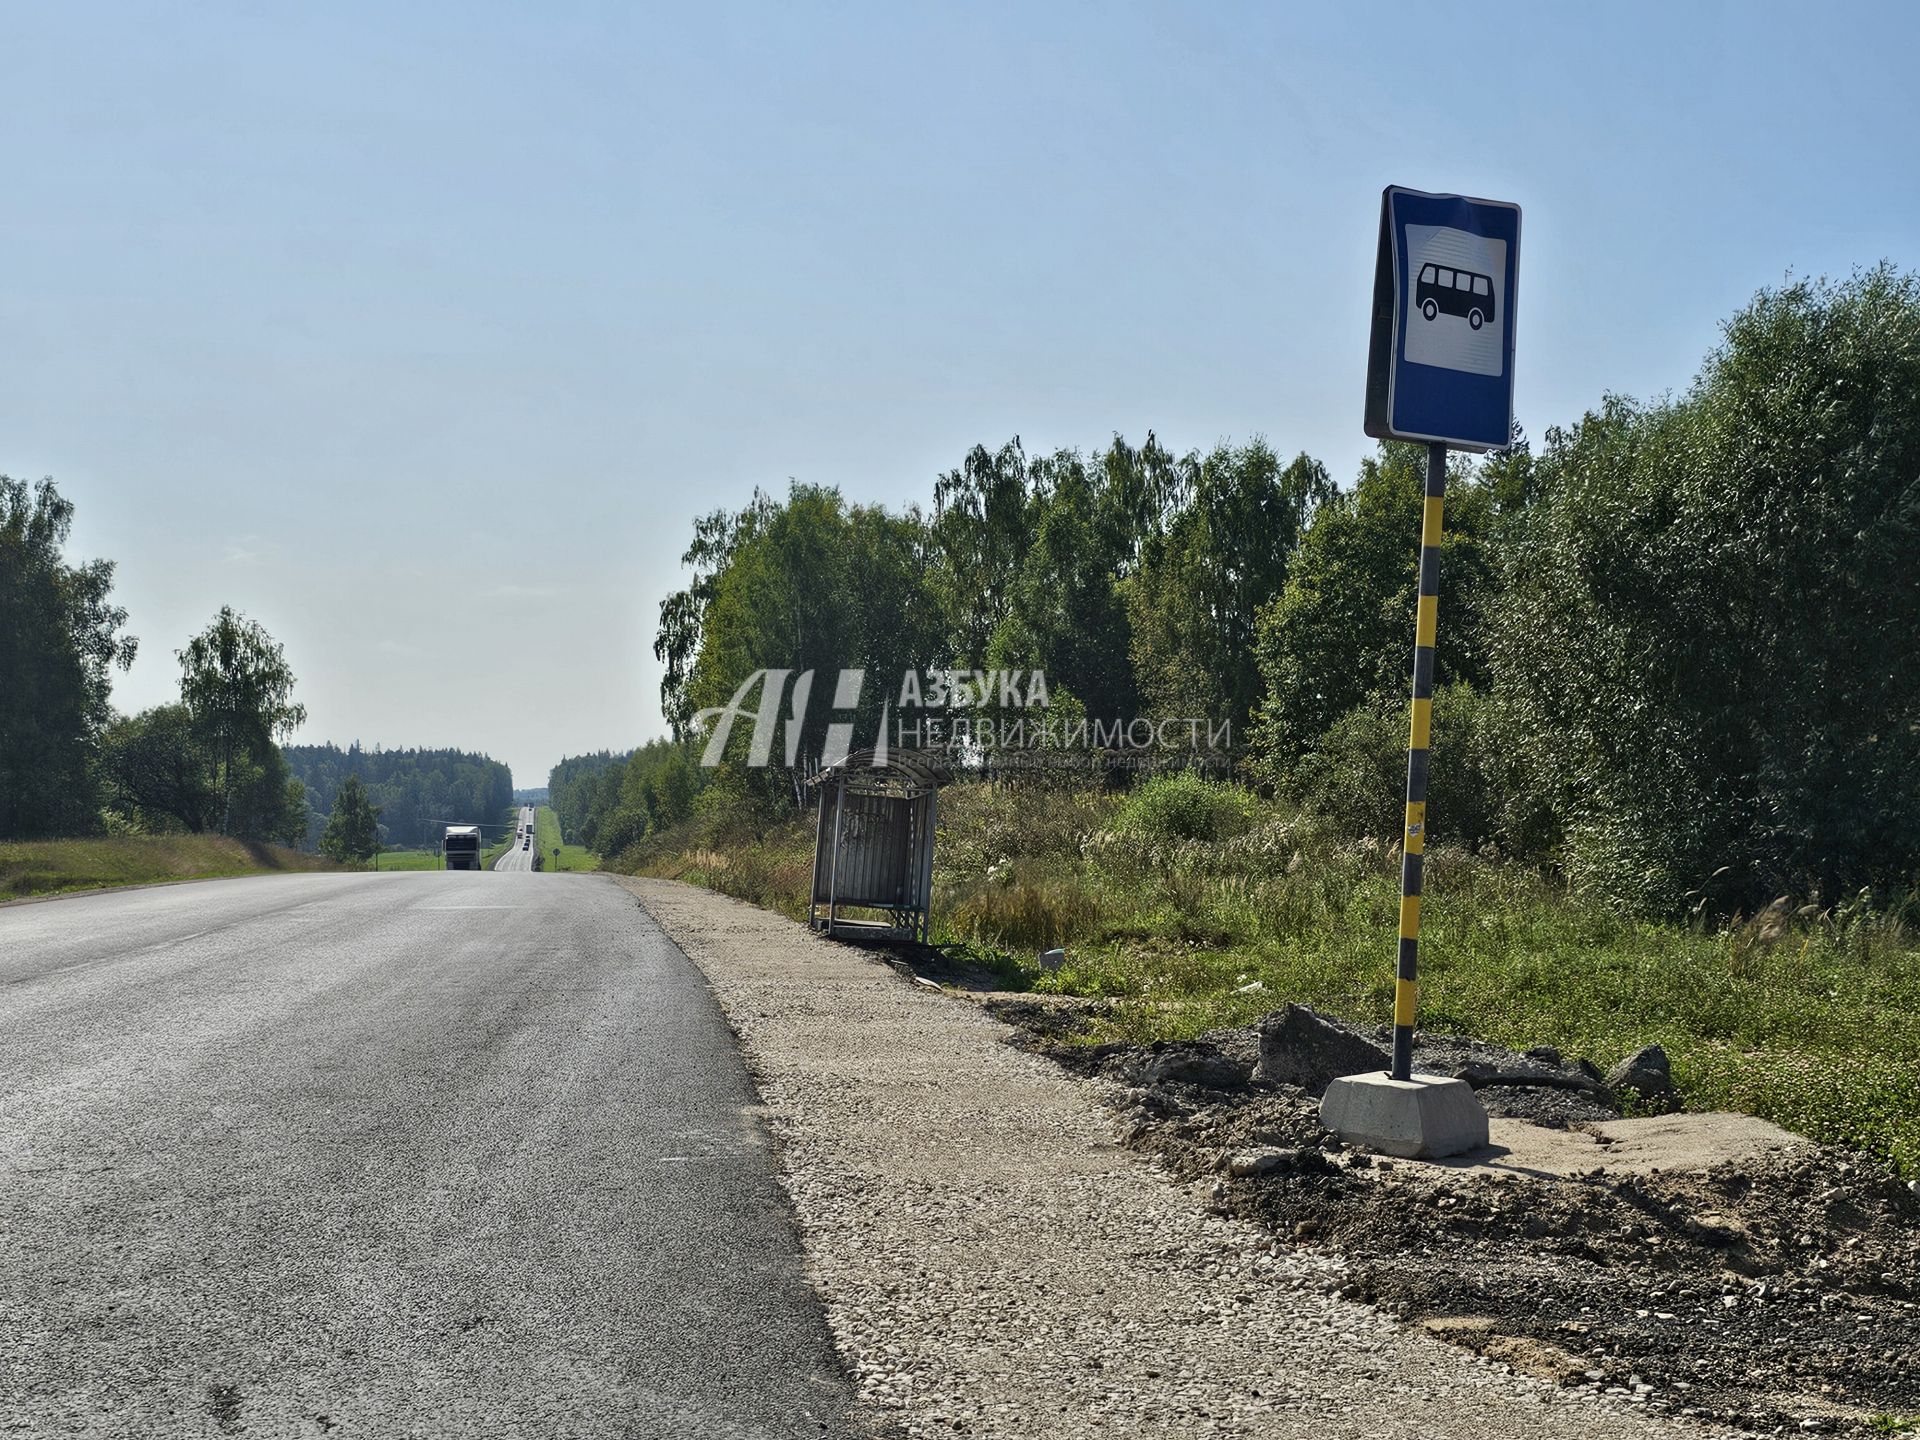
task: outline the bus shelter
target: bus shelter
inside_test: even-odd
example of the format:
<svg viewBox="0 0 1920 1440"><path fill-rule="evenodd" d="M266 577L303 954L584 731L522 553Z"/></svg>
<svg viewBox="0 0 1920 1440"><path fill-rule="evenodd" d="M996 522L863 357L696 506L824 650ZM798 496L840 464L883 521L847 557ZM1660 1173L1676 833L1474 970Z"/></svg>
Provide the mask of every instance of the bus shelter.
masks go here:
<svg viewBox="0 0 1920 1440"><path fill-rule="evenodd" d="M820 796L810 909L810 926L833 938L874 941L925 940L929 938L937 789L952 778L943 756L933 751L856 751L812 778Z"/></svg>

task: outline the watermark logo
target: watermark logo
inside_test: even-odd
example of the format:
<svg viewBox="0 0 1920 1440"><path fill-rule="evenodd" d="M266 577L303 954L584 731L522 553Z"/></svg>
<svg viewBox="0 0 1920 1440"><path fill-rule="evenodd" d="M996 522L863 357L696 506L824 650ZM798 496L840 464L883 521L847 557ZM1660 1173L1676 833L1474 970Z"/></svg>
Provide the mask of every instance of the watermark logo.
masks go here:
<svg viewBox="0 0 1920 1440"><path fill-rule="evenodd" d="M941 709L981 708L992 705L996 697L1003 709L1046 709L1050 702L1045 673L1041 670L976 670L938 669L926 671L923 689L920 672L906 671L897 702L902 710L917 707Z"/></svg>
<svg viewBox="0 0 1920 1440"><path fill-rule="evenodd" d="M1091 719L1050 714L1051 695L1044 670L930 669L904 672L900 686L882 701L871 748L874 764L883 766L891 749L944 749L963 756L1009 755L1018 752L1160 752L1223 753L1232 747L1231 724L1197 717ZM700 710L693 721L708 732L700 764L711 769L723 762L740 721L752 724L744 761L750 769L771 766L778 738L785 766L798 766L816 671L765 667L746 676L727 704ZM852 752L868 672L858 667L839 670L833 689L832 712L818 755L804 758L823 769L841 764Z"/></svg>

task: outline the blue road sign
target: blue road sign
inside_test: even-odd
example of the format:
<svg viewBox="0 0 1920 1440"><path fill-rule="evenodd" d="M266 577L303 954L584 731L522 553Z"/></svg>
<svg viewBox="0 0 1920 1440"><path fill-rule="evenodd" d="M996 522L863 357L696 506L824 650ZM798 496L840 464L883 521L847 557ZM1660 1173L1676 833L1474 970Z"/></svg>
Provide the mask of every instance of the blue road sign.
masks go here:
<svg viewBox="0 0 1920 1440"><path fill-rule="evenodd" d="M1485 450L1507 445L1511 432L1520 211L1518 205L1390 187L1383 191L1364 427L1369 436L1436 443L1462 449Z"/></svg>

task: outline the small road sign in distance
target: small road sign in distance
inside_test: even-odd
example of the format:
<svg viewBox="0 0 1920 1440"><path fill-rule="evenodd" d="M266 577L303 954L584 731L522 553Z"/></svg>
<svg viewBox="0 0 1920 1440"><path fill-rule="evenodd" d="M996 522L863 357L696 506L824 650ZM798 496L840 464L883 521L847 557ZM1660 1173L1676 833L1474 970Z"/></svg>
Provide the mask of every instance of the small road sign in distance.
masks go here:
<svg viewBox="0 0 1920 1440"><path fill-rule="evenodd" d="M1382 196L1364 427L1368 436L1441 444L1467 450L1491 450L1509 443L1513 412L1513 370L1520 213L1518 205L1388 186Z"/></svg>

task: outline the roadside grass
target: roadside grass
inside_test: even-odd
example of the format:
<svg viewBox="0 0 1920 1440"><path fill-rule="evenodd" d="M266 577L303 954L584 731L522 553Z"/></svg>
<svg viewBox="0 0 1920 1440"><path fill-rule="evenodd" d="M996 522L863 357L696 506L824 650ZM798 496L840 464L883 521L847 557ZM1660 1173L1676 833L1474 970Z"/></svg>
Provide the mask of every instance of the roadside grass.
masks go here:
<svg viewBox="0 0 1920 1440"><path fill-rule="evenodd" d="M1815 1139L1873 1151L1920 1176L1920 925L1912 905L1875 911L1860 901L1798 916L1786 905L1717 929L1639 921L1573 896L1527 868L1438 847L1428 855L1420 1002L1424 1030L1466 1033L1518 1049L1547 1043L1606 1067L1645 1043L1663 1044L1689 1106L1752 1112ZM1370 1025L1390 1020L1398 893L1398 854L1378 842L1334 839L1310 820L1233 800L1207 841L1158 831L1139 803L1090 793L959 784L942 793L935 875L935 940L1003 954L1030 989L1111 999L1089 1039L1152 1042L1248 1022L1292 999ZM814 837L811 816L763 826L707 816L641 843L614 865L702 885L804 919ZM1060 945L1068 963L1052 976L1037 971L1035 952Z"/></svg>
<svg viewBox="0 0 1920 1440"><path fill-rule="evenodd" d="M561 828L556 812L548 806L539 806L535 813L536 837L535 843L544 857L542 865L562 871L594 871L601 868L599 857L580 844L563 844ZM561 850L556 868L554 862L554 851L557 846Z"/></svg>
<svg viewBox="0 0 1920 1440"><path fill-rule="evenodd" d="M606 868L700 885L804 922L811 879L814 827L811 815L757 826L733 819L707 816L658 833L607 862Z"/></svg>
<svg viewBox="0 0 1920 1440"><path fill-rule="evenodd" d="M411 849L385 850L365 868L383 871L408 871L437 870L440 866L440 857L433 850Z"/></svg>
<svg viewBox="0 0 1920 1440"><path fill-rule="evenodd" d="M227 877L273 872L334 870L342 868L327 858L282 847L207 835L170 835L166 836L123 836L62 840L0 843L0 899L167 881Z"/></svg>

